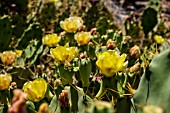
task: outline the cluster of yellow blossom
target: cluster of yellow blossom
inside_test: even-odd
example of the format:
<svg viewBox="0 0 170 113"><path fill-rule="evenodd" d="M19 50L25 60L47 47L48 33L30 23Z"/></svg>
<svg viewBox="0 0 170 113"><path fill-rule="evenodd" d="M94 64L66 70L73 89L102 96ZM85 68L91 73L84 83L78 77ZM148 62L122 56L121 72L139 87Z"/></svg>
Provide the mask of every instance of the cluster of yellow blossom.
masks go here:
<svg viewBox="0 0 170 113"><path fill-rule="evenodd" d="M116 73L125 69L127 65L127 62L125 62L126 56L127 55L123 54L120 56L117 52L113 50L114 51L109 51L97 54L97 56L98 60L97 60L96 64L100 70L102 74L103 74L107 77L111 77L112 76ZM74 38L79 45L87 45L92 37L90 32L85 32L83 31L79 32L75 33L80 28L82 25L83 27L83 20L79 17L71 17L67 18L63 21L60 22L60 25L62 29L69 33L74 33ZM64 64L66 61L71 62L78 54L78 49L77 47L59 46L55 48L51 48L50 51L53 58L60 64ZM57 35L51 34L53 35L48 35L43 38L43 43L51 47L54 46L56 46L60 40Z"/></svg>
<svg viewBox="0 0 170 113"><path fill-rule="evenodd" d="M63 21L60 22L60 27L64 30L69 33L74 33L83 26L83 20L79 17L70 17L68 18L67 18ZM46 35L45 35L42 40L44 42L42 43L48 46L51 47L57 46L58 42L59 43L61 39L61 37L54 33ZM91 38L92 37L90 32L86 32L82 31L81 32L77 32L74 36L75 39L79 45L87 45L89 42Z"/></svg>

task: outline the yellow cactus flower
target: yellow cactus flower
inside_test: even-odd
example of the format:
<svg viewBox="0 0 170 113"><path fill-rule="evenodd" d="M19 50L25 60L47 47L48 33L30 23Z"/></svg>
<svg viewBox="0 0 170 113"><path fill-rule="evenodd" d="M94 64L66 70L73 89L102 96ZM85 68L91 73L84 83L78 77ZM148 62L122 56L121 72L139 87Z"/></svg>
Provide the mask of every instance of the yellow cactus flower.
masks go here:
<svg viewBox="0 0 170 113"><path fill-rule="evenodd" d="M64 65L65 61L71 62L78 54L78 48L76 47L60 46L57 47L53 49L50 49L51 54L54 59L59 63L63 63Z"/></svg>
<svg viewBox="0 0 170 113"><path fill-rule="evenodd" d="M57 2L59 0L48 0L51 2Z"/></svg>
<svg viewBox="0 0 170 113"><path fill-rule="evenodd" d="M42 42L43 40L43 44L48 45L46 46L52 47L56 46L59 42L61 38L56 34L52 33L54 34L49 34L44 36Z"/></svg>
<svg viewBox="0 0 170 113"><path fill-rule="evenodd" d="M23 51L21 50L15 50L16 56L17 58L21 56Z"/></svg>
<svg viewBox="0 0 170 113"><path fill-rule="evenodd" d="M125 63L126 55L127 54L123 54L120 56L116 51L112 50L107 51L102 53L98 53L97 55L97 59L98 59L96 62L97 67L100 69L101 73L105 75L107 77L111 77L116 73L120 71L123 71L126 67L128 62L126 61Z"/></svg>
<svg viewBox="0 0 170 113"><path fill-rule="evenodd" d="M89 32L79 32L75 34L74 37L78 44L80 45L84 45L88 44L89 40L90 42L91 37L91 33Z"/></svg>
<svg viewBox="0 0 170 113"><path fill-rule="evenodd" d="M161 44L164 42L164 38L163 37L159 35L155 35L154 37L154 41L155 39L156 43Z"/></svg>
<svg viewBox="0 0 170 113"><path fill-rule="evenodd" d="M170 27L170 20L168 23L169 29Z"/></svg>
<svg viewBox="0 0 170 113"><path fill-rule="evenodd" d="M26 82L23 87L23 89L26 94L26 98L29 100L30 100L34 102L38 102L42 99L43 99L46 93L47 89L47 85L46 81L42 78L38 78L33 81Z"/></svg>
<svg viewBox="0 0 170 113"><path fill-rule="evenodd" d="M78 30L83 24L83 20L79 17L71 17L67 18L63 21L60 22L60 25L62 29L69 33L72 33Z"/></svg>
<svg viewBox="0 0 170 113"><path fill-rule="evenodd" d="M71 18L71 19L79 21L82 25L83 23L83 21L81 17L74 16L69 18Z"/></svg>
<svg viewBox="0 0 170 113"><path fill-rule="evenodd" d="M7 90L9 87L12 80L12 77L10 75L6 74L0 74L0 90Z"/></svg>
<svg viewBox="0 0 170 113"><path fill-rule="evenodd" d="M1 54L0 58L1 56L1 62L2 60L3 64L7 65L11 65L15 62L16 58L16 53L12 51L5 51Z"/></svg>

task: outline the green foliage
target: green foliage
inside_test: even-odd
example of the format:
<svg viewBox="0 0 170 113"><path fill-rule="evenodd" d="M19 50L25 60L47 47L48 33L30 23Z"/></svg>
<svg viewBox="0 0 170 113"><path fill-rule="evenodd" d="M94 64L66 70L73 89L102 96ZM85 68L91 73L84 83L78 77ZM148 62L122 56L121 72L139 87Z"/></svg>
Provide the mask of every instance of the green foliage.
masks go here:
<svg viewBox="0 0 170 113"><path fill-rule="evenodd" d="M30 0L20 1L22 0L0 0L0 28L0 76L7 73L12 77L12 81L7 90L0 90L0 113L6 113L10 106L14 106L19 100L12 101L15 97L12 92L16 89L22 89L24 84L37 78L42 78L47 82L48 86L45 97L38 102L33 102L29 100L22 95L18 96L27 100L23 102L24 109L29 113L39 113L42 103L47 103L46 110L50 110L53 113L146 113L142 110L148 105L159 106L167 113L170 111L169 106L169 89L168 85L169 81L169 73L170 53L169 49L170 45L169 41L170 33L170 22L163 18L159 18L161 14L161 2L158 0L149 0L149 3L147 7L139 13L135 12L131 12L125 20L124 27L125 31L118 29L123 25L118 26L114 24L114 17L107 11L106 4L104 6L104 0L80 0L76 1L72 0L41 0L37 2ZM44 43L45 36L53 33L57 34L59 42L54 47L50 47ZM80 40L75 38L75 34L80 32L90 32L90 37L88 41L84 37ZM63 28L70 29L65 31L61 26L60 22L70 17L74 17L75 21L72 23L66 23ZM65 50L61 51L56 51L56 54L52 54L50 50L61 46L69 47ZM102 72L102 68L108 71L112 71L114 74L107 78ZM99 56L101 53L105 52L110 55L109 51L115 51L111 57ZM66 51L72 47L76 47L78 50L76 54L70 54L76 51ZM36 97L37 94L33 93L31 88L28 87L28 91L32 97ZM102 59L100 69L96 63L99 57ZM113 61L112 57L117 57L122 55L127 54L123 57L120 57L117 61ZM7 81L0 80L0 88L4 86ZM8 51L13 51L13 56L9 54L4 54ZM122 71L114 72L118 68L123 67ZM77 41L83 41L88 43L82 45ZM115 67L110 67L110 64L116 62ZM49 37L46 41L54 42L55 38L51 41ZM134 45L139 49L133 49ZM42 89L37 89L38 93ZM158 39L153 38L157 35ZM113 9L111 10L115 11L118 9ZM4 63L8 61L11 63ZM114 54L120 54L117 56ZM129 63L123 63L124 61ZM138 56L134 58L133 56Z"/></svg>
<svg viewBox="0 0 170 113"><path fill-rule="evenodd" d="M7 73L10 73L12 75L13 79L13 81L17 83L17 87L22 88L23 84L28 80L32 78L30 77L33 77L33 73L32 72L29 68L19 67L14 67L11 69L7 70Z"/></svg>
<svg viewBox="0 0 170 113"><path fill-rule="evenodd" d="M147 36L149 32L153 30L154 28L158 23L158 14L160 10L160 0L150 0L148 6L149 7L145 9L142 16L142 20L140 21L142 21L142 25L145 35Z"/></svg>
<svg viewBox="0 0 170 113"><path fill-rule="evenodd" d="M62 80L63 85L72 84L73 80L72 78L73 74L73 72L71 68L69 67L65 67L62 63L60 66L59 64L59 68L58 66L59 70L60 76Z"/></svg>
<svg viewBox="0 0 170 113"><path fill-rule="evenodd" d="M0 48L1 46L0 50L1 52L5 50L9 50L10 48L10 44L12 40L12 32L13 32L12 28L12 24L9 16L5 15L6 16L1 17L0 22L0 27L4 29L1 29L0 32Z"/></svg>
<svg viewBox="0 0 170 113"><path fill-rule="evenodd" d="M83 87L88 87L89 83L89 78L91 73L92 67L92 66L91 62L89 58L83 58L85 59L80 59L79 64L79 68L80 76L82 81Z"/></svg>
<svg viewBox="0 0 170 113"><path fill-rule="evenodd" d="M78 94L78 89L74 86L72 87L70 87L71 97L71 104L72 102L71 110L73 113L77 113L79 111L78 104L79 95Z"/></svg>
<svg viewBox="0 0 170 113"><path fill-rule="evenodd" d="M40 27L38 23L32 23L34 24L30 24L28 28L26 29L21 37L21 38L18 43L18 47L17 48L19 49L26 48L26 47L29 43L31 40L35 39L40 41L42 38L42 33L43 33L41 28Z"/></svg>
<svg viewBox="0 0 170 113"><path fill-rule="evenodd" d="M168 87L169 81L169 67L170 59L169 57L170 53L169 49L160 54L155 56L152 61L149 67L145 72L141 79L138 90L136 92L133 97L133 102L134 100L133 106L135 106L133 110L133 108L131 109L131 113L143 113L143 111L142 110L145 105L152 105L157 106L162 105L160 106L165 112L163 113L168 113L169 109L169 105L170 103L166 100L169 100L169 97L166 95L169 95L169 91ZM136 105L140 105L142 107L140 107ZM161 69L160 67L161 65Z"/></svg>
<svg viewBox="0 0 170 113"><path fill-rule="evenodd" d="M157 19L158 13L155 9L154 9L150 7L146 9L145 9L142 16L142 20L140 21L142 21L142 25L145 35L147 36L149 32L153 30L153 29L156 25L158 22L158 17Z"/></svg>
<svg viewBox="0 0 170 113"><path fill-rule="evenodd" d="M149 0L149 5L148 3L149 7L150 7L154 9L159 12L160 8L160 4L161 6L160 1L161 0Z"/></svg>

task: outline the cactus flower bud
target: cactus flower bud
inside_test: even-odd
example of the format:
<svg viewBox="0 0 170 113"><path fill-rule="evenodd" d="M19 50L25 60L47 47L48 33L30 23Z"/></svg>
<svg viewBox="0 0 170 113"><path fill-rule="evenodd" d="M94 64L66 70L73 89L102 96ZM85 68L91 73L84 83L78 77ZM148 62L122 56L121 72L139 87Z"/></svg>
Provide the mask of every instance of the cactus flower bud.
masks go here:
<svg viewBox="0 0 170 113"><path fill-rule="evenodd" d="M12 82L10 86L11 89L16 89L17 87L17 83L16 82Z"/></svg>
<svg viewBox="0 0 170 113"><path fill-rule="evenodd" d="M131 73L136 72L140 69L140 63L139 62L134 65L135 66L130 67L130 71Z"/></svg>
<svg viewBox="0 0 170 113"><path fill-rule="evenodd" d="M120 71L122 71L126 68L128 63L127 60L125 63L126 56L127 55L123 54L120 56L117 52L113 50L108 50L110 51L106 51L102 53L98 53L97 55L97 59L98 59L96 62L97 67L100 69L101 73L105 75L107 77L111 77L116 73Z"/></svg>
<svg viewBox="0 0 170 113"><path fill-rule="evenodd" d="M96 33L97 29L98 28L92 28L90 32L92 36L93 35Z"/></svg>
<svg viewBox="0 0 170 113"><path fill-rule="evenodd" d="M81 31L83 32L79 32L74 35L75 40L76 40L79 45L87 45L91 38L91 33L89 32L85 32Z"/></svg>
<svg viewBox="0 0 170 113"><path fill-rule="evenodd" d="M71 17L67 18L63 21L60 22L60 25L62 29L69 33L72 33L78 30L83 24L83 20L79 17Z"/></svg>
<svg viewBox="0 0 170 113"><path fill-rule="evenodd" d="M0 90L7 90L9 87L12 80L12 77L10 75L6 74L0 74Z"/></svg>
<svg viewBox="0 0 170 113"><path fill-rule="evenodd" d="M42 99L43 99L46 93L47 89L47 85L46 81L42 78L38 78L33 81L26 82L23 87L23 89L26 94L26 98L29 100L30 100L34 102L38 102Z"/></svg>
<svg viewBox="0 0 170 113"><path fill-rule="evenodd" d="M56 34L49 34L44 36L42 42L43 40L43 44L48 45L46 46L52 47L56 46L59 42L61 38Z"/></svg>
<svg viewBox="0 0 170 113"><path fill-rule="evenodd" d="M62 83L60 79L56 79L54 82L54 87L59 86L63 85L62 84Z"/></svg>
<svg viewBox="0 0 170 113"><path fill-rule="evenodd" d="M27 113L25 105L26 105L26 103L25 94L19 89L15 89L13 92L14 96L12 100L12 106L8 109L8 113Z"/></svg>
<svg viewBox="0 0 170 113"><path fill-rule="evenodd" d="M140 48L136 45L130 49L130 56L133 58L139 58L141 53L140 50Z"/></svg>
<svg viewBox="0 0 170 113"><path fill-rule="evenodd" d="M127 42L132 38L130 36L126 36L123 38L123 42Z"/></svg>
<svg viewBox="0 0 170 113"><path fill-rule="evenodd" d="M16 58L16 53L12 51L5 51L1 54L0 58L1 56L1 62L2 60L3 64L7 65L11 65L15 62Z"/></svg>
<svg viewBox="0 0 170 113"><path fill-rule="evenodd" d="M87 57L87 52L82 53L80 55L80 59L88 58Z"/></svg>
<svg viewBox="0 0 170 113"><path fill-rule="evenodd" d="M59 96L59 102L60 108L69 108L70 106L68 95L69 94L67 90L62 90L62 92Z"/></svg>
<svg viewBox="0 0 170 113"><path fill-rule="evenodd" d="M46 103L42 103L39 108L38 113L51 113L48 108L48 104Z"/></svg>
<svg viewBox="0 0 170 113"><path fill-rule="evenodd" d="M111 40L113 39L109 39L106 44L107 51L108 50L112 50L116 48L116 45L114 41Z"/></svg>

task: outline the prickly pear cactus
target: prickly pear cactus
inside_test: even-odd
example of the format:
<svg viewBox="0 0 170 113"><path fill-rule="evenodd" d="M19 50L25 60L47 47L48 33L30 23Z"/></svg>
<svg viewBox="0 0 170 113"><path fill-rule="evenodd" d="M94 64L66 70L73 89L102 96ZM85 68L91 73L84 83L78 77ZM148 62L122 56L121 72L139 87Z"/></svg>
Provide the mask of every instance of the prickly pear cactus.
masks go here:
<svg viewBox="0 0 170 113"><path fill-rule="evenodd" d="M170 73L169 69L170 61L170 50L168 49L160 54L155 56L152 61L149 67L144 74L141 79L138 90L137 90L132 99L133 106L131 109L131 113L143 113L143 109L145 105L147 105L160 106L164 111L164 113L168 113L170 110L170 106L169 108L170 102L167 100L170 100L169 93L170 95L170 90L169 86L170 80Z"/></svg>
<svg viewBox="0 0 170 113"><path fill-rule="evenodd" d="M148 5L145 10L140 10L129 13L122 9L119 3L123 6L125 4L119 0L104 0L37 0L0 0L0 90L0 113L52 113L159 113L168 113L170 109L169 106L169 92L170 73L169 69L170 61L170 50L162 51L170 47L169 39L170 35L170 24L169 20L163 18L159 18L161 5L159 0L149 0ZM126 17L125 27L123 24ZM156 56L153 60L154 55L162 53ZM150 61L151 64L149 68ZM139 86L140 79L141 81Z"/></svg>
<svg viewBox="0 0 170 113"><path fill-rule="evenodd" d="M19 41L17 49L19 49L26 48L26 47L29 43L31 40L35 39L40 40L42 37L42 32L43 34L41 27L40 29L40 25L37 23L32 23L34 24L30 24L30 26L26 29L21 37L21 39Z"/></svg>
<svg viewBox="0 0 170 113"><path fill-rule="evenodd" d="M158 23L158 16L160 8L160 1L158 0L150 0L149 3L148 8L145 9L142 16L142 20L140 21L142 21L142 25L145 35L147 36L149 32L153 30L154 28Z"/></svg>
<svg viewBox="0 0 170 113"><path fill-rule="evenodd" d="M9 46L12 40L12 26L9 16L3 16L0 20L0 27L4 29L1 29L0 32L0 51L8 50L11 48Z"/></svg>
<svg viewBox="0 0 170 113"><path fill-rule="evenodd" d="M91 73L92 67L91 62L89 58L84 58L86 59L81 59L79 63L79 68L80 72L79 70L81 78L83 85L83 87L88 87L89 83L89 78Z"/></svg>
<svg viewBox="0 0 170 113"><path fill-rule="evenodd" d="M56 94L53 98L50 105L49 106L50 110L54 111L52 112L55 113L71 113L72 110L72 113L86 113L86 110L84 110L88 107L90 107L93 102L93 101L89 96L85 95L84 94L83 89L75 86L67 86L63 89L66 90L67 90L69 94L68 93L69 101L69 102L71 105L69 109L71 109L71 111L68 111L66 108L62 108L62 112L60 106L58 102L59 101L59 97L57 97L58 95ZM57 88L58 92L60 90L58 86L58 90Z"/></svg>
<svg viewBox="0 0 170 113"><path fill-rule="evenodd" d="M160 0L149 0L149 7L150 7L156 10L157 11L161 10L160 9Z"/></svg>

